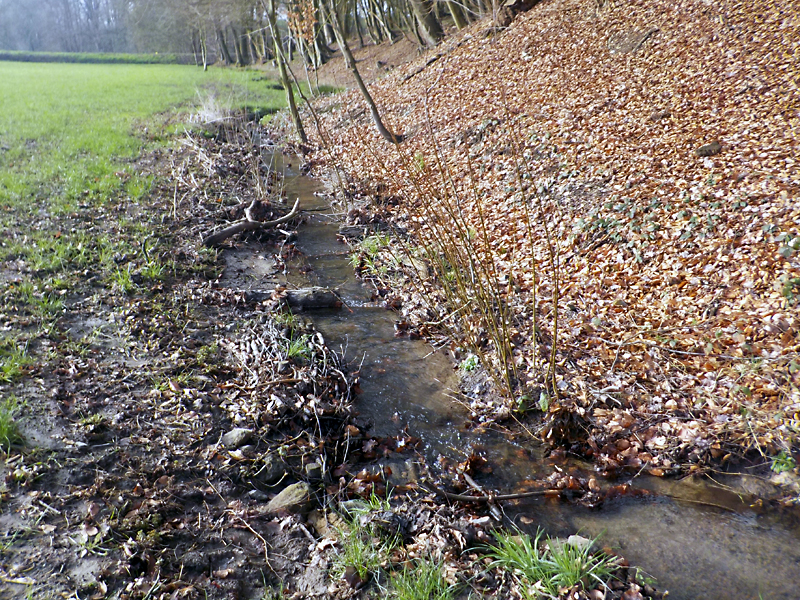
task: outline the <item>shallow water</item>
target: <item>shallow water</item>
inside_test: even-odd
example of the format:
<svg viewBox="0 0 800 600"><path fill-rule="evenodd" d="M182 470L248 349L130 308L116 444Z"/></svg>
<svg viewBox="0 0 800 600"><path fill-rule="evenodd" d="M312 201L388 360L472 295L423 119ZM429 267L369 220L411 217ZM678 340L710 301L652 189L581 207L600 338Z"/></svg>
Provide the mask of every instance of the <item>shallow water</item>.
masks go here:
<svg viewBox="0 0 800 600"><path fill-rule="evenodd" d="M632 484L654 493L648 498L626 498L607 503L595 510L540 498L505 506L506 514L533 532L540 525L551 535L569 535L578 531L591 538L602 534L601 544L616 548L633 564L641 567L677 600L796 600L800 599L800 526L793 518L751 510L739 495L698 480L680 481L639 477ZM300 287L319 285L337 289L346 305L341 310L311 312L315 325L333 348L342 349L348 359L360 365L361 393L354 404L362 417L372 423L372 434L379 436L399 435L404 429L423 442L422 452L431 465L442 455L460 462L474 450L487 458L494 472L479 481L489 489L512 490L517 482L551 473L553 467L542 460L542 451L533 440L514 443L495 433L475 433L465 428L467 412L447 393L458 385L450 359L421 341L394 337L395 314L370 302L370 291L354 278L348 260L348 248L337 239L338 223L324 199L313 194L321 188L317 182L288 170L285 182L288 199L301 198L301 208L314 211L309 222L300 228L297 246L303 255L289 262L289 281ZM261 258L250 258L251 275L264 276L269 270Z"/></svg>

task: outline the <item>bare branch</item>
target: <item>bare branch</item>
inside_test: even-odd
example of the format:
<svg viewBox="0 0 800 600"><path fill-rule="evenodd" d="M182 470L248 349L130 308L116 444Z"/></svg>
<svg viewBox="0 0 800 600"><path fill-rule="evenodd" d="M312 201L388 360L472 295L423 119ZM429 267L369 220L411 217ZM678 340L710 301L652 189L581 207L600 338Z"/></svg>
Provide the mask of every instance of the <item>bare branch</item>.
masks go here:
<svg viewBox="0 0 800 600"><path fill-rule="evenodd" d="M300 200L297 199L291 211L281 218L265 222L250 219L252 204L246 211L247 218L241 220L215 233L206 236L202 241L203 245L207 247L213 247L219 245L230 237L239 233L247 231L253 231L262 228L271 228L291 220L299 211L298 209Z"/></svg>

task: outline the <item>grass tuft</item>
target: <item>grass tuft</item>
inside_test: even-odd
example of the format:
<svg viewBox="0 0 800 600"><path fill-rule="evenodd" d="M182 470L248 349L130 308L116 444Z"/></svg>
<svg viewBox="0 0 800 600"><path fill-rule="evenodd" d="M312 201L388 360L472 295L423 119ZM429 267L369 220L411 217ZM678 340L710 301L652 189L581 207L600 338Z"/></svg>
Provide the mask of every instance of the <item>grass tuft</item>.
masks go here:
<svg viewBox="0 0 800 600"><path fill-rule="evenodd" d="M448 583L444 576L444 567L442 563L435 562L428 560L419 560L392 576L389 597L398 600L452 600L457 590L456 586Z"/></svg>
<svg viewBox="0 0 800 600"><path fill-rule="evenodd" d="M113 289L117 290L123 294L129 295L135 291L137 287L133 279L129 269L121 269L117 268L110 278Z"/></svg>
<svg viewBox="0 0 800 600"><path fill-rule="evenodd" d="M397 536L382 536L374 524L369 521L368 515L373 512L379 512L388 508L388 502L372 494L369 499L352 506L348 510L351 518L347 520L347 527L339 528L339 535L338 552L333 561L332 574L337 577L343 577L350 571L354 571L361 581L367 581L371 576L379 571L388 560L392 551L400 545L401 541Z"/></svg>
<svg viewBox="0 0 800 600"><path fill-rule="evenodd" d="M563 589L571 589L576 586L592 589L598 585L605 586L616 568L616 557L591 552L592 544L580 545L547 538L546 543L542 544L543 531L539 530L534 538L520 532L496 534L497 544L488 554L493 558L492 567L499 567L508 571L517 579L526 598L538 598L544 596L558 597Z"/></svg>
<svg viewBox="0 0 800 600"><path fill-rule="evenodd" d="M311 335L303 334L298 337L286 341L283 349L286 355L286 358L290 360L309 360L311 357L312 349L309 343Z"/></svg>
<svg viewBox="0 0 800 600"><path fill-rule="evenodd" d="M15 346L13 341L3 341L0 345L0 382L5 383L11 383L28 372L28 367L34 363L34 360L28 355L26 351Z"/></svg>
<svg viewBox="0 0 800 600"><path fill-rule="evenodd" d="M17 399L12 396L0 403L0 448L7 452L15 445L22 443L23 439L17 423L15 419L19 407Z"/></svg>

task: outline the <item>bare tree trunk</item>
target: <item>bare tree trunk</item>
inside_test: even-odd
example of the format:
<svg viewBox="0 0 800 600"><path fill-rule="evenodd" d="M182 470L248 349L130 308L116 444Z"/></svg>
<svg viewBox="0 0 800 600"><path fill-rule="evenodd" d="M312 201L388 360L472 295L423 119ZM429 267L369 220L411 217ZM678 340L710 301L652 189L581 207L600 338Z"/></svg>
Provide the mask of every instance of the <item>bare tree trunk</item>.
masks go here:
<svg viewBox="0 0 800 600"><path fill-rule="evenodd" d="M233 47L236 59L236 64L239 66L245 66L241 50L241 46L239 40L239 36L235 28L231 24L230 29L232 37Z"/></svg>
<svg viewBox="0 0 800 600"><path fill-rule="evenodd" d="M344 56L347 67L351 72L363 97L369 108L373 120L381 136L387 141L394 144L400 144L403 140L403 136L392 133L384 126L377 107L361 77L352 54L340 26L339 18L335 11L329 10L334 31L337 41ZM329 9L325 4L325 10Z"/></svg>
<svg viewBox="0 0 800 600"><path fill-rule="evenodd" d="M442 38L444 34L440 23L436 16L432 0L410 0L411 7L419 25L420 34L427 46L435 46Z"/></svg>
<svg viewBox="0 0 800 600"><path fill-rule="evenodd" d="M452 0L447 0L447 6L449 11L458 30L462 29L468 25L468 23L465 18L461 7L458 3Z"/></svg>
<svg viewBox="0 0 800 600"><path fill-rule="evenodd" d="M378 23L377 18L372 9L371 4L368 0L365 7L365 24L367 29L367 33L372 42L377 45L382 41L382 34Z"/></svg>
<svg viewBox="0 0 800 600"><path fill-rule="evenodd" d="M263 57L251 31L246 31L245 38L251 60L251 63L259 63L263 62Z"/></svg>
<svg viewBox="0 0 800 600"><path fill-rule="evenodd" d="M217 28L217 35L218 43L220 48L220 52L225 63L229 65L233 63L227 44L225 40L224 32L221 28Z"/></svg>
<svg viewBox="0 0 800 600"><path fill-rule="evenodd" d="M408 11L401 11L401 16L405 23L404 30L406 31L410 31L414 37L419 47L425 47L425 42L420 35L418 23L411 11Z"/></svg>
<svg viewBox="0 0 800 600"><path fill-rule="evenodd" d="M373 0L376 10L375 17L385 37L393 44L395 37L395 33L388 23L383 3L379 2Z"/></svg>
<svg viewBox="0 0 800 600"><path fill-rule="evenodd" d="M274 42L275 54L275 59L277 63L282 84L285 91L292 120L297 134L303 144L308 144L308 139L298 112L293 90L289 78L286 65L285 57L282 51L279 31L275 14L275 8L276 0L269 0L269 6L265 6L272 37Z"/></svg>
<svg viewBox="0 0 800 600"><path fill-rule="evenodd" d="M273 58L273 53L269 46L273 44L271 40L268 42L266 31L262 26L260 33L260 43L262 47L262 53L264 57L265 62Z"/></svg>
<svg viewBox="0 0 800 600"><path fill-rule="evenodd" d="M193 29L192 33L191 42L192 51L195 63L195 67L200 65L200 54L199 37L197 31Z"/></svg>
<svg viewBox="0 0 800 600"><path fill-rule="evenodd" d="M362 28L360 23L359 16L358 6L359 4L358 0L354 0L354 17L356 30L359 38L360 48L364 48L365 44L364 43L364 38L362 32Z"/></svg>

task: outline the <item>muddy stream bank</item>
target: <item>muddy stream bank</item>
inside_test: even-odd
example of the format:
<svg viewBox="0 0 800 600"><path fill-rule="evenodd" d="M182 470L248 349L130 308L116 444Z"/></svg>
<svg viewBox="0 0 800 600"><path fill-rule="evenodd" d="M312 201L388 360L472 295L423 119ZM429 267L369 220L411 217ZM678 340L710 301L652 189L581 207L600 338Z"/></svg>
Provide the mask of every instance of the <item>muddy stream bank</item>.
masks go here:
<svg viewBox="0 0 800 600"><path fill-rule="evenodd" d="M420 451L432 472L441 461L463 461L473 452L486 458L492 473L481 477L478 483L500 493L513 489L521 481L545 478L556 469L570 470L587 478L592 475L591 466L567 462L556 464L544 457L544 449L533 439L512 440L499 433L470 431L466 409L451 398L459 383L450 358L420 340L394 337L397 315L371 299L371 292L354 277L347 246L337 236L340 224L318 182L300 174L289 162L283 166L285 191L290 201L300 197L300 205L310 216L299 229L296 244L298 255L287 262L287 276L277 275L273 259L258 246L249 245L225 252L226 284L247 290L260 290L280 282L297 288L320 286L337 290L344 307L307 312L332 349L341 350L352 365L358 365L361 392L355 402L361 424L369 424L372 436L412 436L421 440ZM577 533L590 537L602 535L601 544L616 550L655 579L659 588L676 600L771 599L791 600L800 598L800 525L795 517L749 505L746 486L748 478L720 478L720 486L698 478L679 480L626 476L615 482L601 482L602 486L630 483L645 495L628 494L592 509L542 497L504 506L507 516L531 534L540 526L553 536Z"/></svg>

